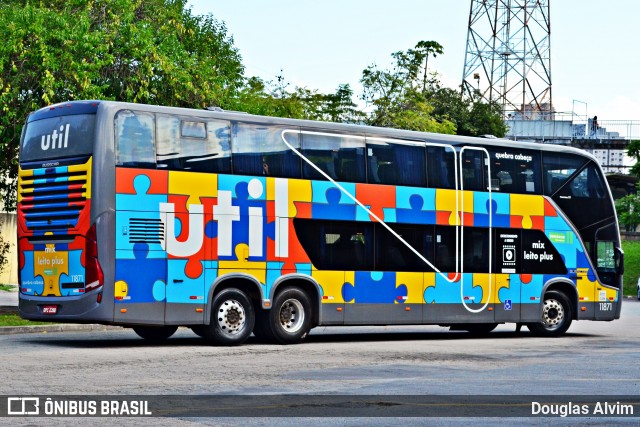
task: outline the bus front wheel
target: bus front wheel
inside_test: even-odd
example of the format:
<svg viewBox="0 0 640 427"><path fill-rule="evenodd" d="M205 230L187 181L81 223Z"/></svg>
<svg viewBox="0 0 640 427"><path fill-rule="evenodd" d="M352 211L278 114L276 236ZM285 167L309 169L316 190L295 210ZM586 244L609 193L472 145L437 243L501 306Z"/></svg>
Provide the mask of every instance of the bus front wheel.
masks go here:
<svg viewBox="0 0 640 427"><path fill-rule="evenodd" d="M571 325L573 315L571 305L568 298L562 293L555 291L550 291L545 294L544 299L541 321L534 323L528 323L527 327L534 335L544 337L558 337L565 333Z"/></svg>
<svg viewBox="0 0 640 427"><path fill-rule="evenodd" d="M270 330L267 336L273 337L275 341L281 344L293 344L302 341L308 334L311 328L312 318L312 309L311 302L307 294L299 288L288 288L277 294L274 300L273 307L268 313L267 319Z"/></svg>
<svg viewBox="0 0 640 427"><path fill-rule="evenodd" d="M211 315L210 324L201 330L205 338L222 345L239 345L246 341L250 335L254 326L255 318L255 312L250 300L244 292L235 288L222 289L213 299L211 307Z"/></svg>
<svg viewBox="0 0 640 427"><path fill-rule="evenodd" d="M177 330L178 326L139 326L137 327L133 327L134 332L139 336L144 339L151 342L161 342L167 339L173 335Z"/></svg>

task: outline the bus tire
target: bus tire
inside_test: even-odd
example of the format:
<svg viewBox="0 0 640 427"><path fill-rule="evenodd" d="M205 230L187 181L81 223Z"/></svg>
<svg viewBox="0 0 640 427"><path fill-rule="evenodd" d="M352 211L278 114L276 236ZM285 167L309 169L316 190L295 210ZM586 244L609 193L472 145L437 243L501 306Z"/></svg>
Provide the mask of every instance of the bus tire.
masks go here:
<svg viewBox="0 0 640 427"><path fill-rule="evenodd" d="M137 326L133 328L134 332L139 336L144 339L151 342L163 342L174 334L177 330L178 326Z"/></svg>
<svg viewBox="0 0 640 427"><path fill-rule="evenodd" d="M250 335L253 329L255 320L255 312L250 300L244 292L236 288L229 288L221 291L213 298L211 306L211 315L210 324L202 330L204 337L218 344L225 345L239 345L245 342Z"/></svg>
<svg viewBox="0 0 640 427"><path fill-rule="evenodd" d="M549 291L544 296L543 308L541 321L527 324L528 329L536 336L545 337L557 337L563 335L568 329L572 322L573 311L569 300L563 293L556 291Z"/></svg>
<svg viewBox="0 0 640 427"><path fill-rule="evenodd" d="M308 334L311 328L312 320L312 308L310 298L305 292L298 288L287 288L277 294L274 300L272 309L268 313L268 324L270 329L270 333L276 342L282 344L293 344L301 342Z"/></svg>

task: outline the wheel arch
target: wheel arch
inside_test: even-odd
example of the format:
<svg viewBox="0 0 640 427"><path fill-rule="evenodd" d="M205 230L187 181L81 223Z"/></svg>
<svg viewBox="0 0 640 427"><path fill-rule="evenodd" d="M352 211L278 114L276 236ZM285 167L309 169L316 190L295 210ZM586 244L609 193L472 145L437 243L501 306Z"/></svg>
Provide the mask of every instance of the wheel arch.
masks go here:
<svg viewBox="0 0 640 427"><path fill-rule="evenodd" d="M559 292L565 295L568 299L571 305L572 310L572 319L577 321L578 307L578 297L576 285L571 280L564 278L560 278L556 279L551 279L544 285L541 297L541 301L544 301L544 295L551 291ZM542 315L544 304L540 304L540 314Z"/></svg>
<svg viewBox="0 0 640 427"><path fill-rule="evenodd" d="M209 326L211 317L211 307L214 296L224 289L235 288L240 290L246 293L253 305L255 310L260 308L264 299L263 285L254 277L248 274L240 273L231 273L218 277L209 287L204 316L204 324Z"/></svg>
<svg viewBox="0 0 640 427"><path fill-rule="evenodd" d="M282 276L273 285L269 297L269 301L273 301L276 294L283 289L290 287L296 287L302 289L310 297L313 309L312 324L314 326L319 325L321 313L322 291L321 287L314 279L309 276L292 273Z"/></svg>

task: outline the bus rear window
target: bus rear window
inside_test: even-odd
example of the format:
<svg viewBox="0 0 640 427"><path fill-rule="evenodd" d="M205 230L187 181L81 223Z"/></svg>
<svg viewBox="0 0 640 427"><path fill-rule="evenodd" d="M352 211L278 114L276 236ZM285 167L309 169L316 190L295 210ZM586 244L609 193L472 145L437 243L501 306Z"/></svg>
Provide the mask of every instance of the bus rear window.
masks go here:
<svg viewBox="0 0 640 427"><path fill-rule="evenodd" d="M83 114L79 115L60 116L42 119L27 123L21 146L20 160L24 162L46 160L87 155L92 153L95 125L95 114Z"/></svg>

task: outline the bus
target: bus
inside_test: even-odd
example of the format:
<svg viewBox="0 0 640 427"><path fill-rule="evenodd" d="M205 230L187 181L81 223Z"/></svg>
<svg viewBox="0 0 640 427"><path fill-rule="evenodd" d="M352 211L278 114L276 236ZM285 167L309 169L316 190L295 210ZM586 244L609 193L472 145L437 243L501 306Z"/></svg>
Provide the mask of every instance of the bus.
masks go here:
<svg viewBox="0 0 640 427"><path fill-rule="evenodd" d="M28 116L21 139L18 189L19 311L22 318L42 321L109 324L132 328L140 337L154 341L166 340L181 326L216 344L241 345L252 333L260 340L284 344L301 342L315 326L348 325L437 325L484 335L503 323L527 326L534 336L562 336L574 320L608 321L619 318L622 298L623 257L613 199L601 168L592 155L570 147L426 133L356 125L265 117L230 111L188 109L105 101L73 101L39 109Z"/></svg>

